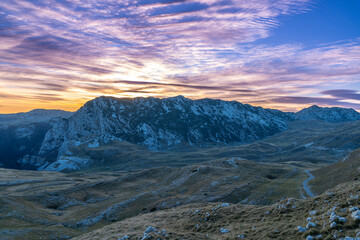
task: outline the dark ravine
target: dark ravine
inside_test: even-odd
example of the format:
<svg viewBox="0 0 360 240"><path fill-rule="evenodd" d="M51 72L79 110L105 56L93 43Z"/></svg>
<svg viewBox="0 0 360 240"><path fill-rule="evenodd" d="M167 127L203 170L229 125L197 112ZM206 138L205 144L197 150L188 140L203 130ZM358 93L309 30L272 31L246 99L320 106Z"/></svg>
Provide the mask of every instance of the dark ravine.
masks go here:
<svg viewBox="0 0 360 240"><path fill-rule="evenodd" d="M42 162L36 157L39 153L43 141L47 132L54 127L54 124L62 119L66 119L73 115L73 113L60 110L52 110L36 109L26 113L8 114L0 114L0 167L19 169L26 169L35 170L40 167Z"/></svg>

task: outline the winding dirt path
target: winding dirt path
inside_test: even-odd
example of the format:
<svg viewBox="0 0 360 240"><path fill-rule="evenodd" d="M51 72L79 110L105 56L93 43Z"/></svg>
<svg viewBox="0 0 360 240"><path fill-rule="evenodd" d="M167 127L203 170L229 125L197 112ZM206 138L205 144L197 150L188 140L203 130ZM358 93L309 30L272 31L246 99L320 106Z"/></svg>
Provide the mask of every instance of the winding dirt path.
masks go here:
<svg viewBox="0 0 360 240"><path fill-rule="evenodd" d="M305 170L305 173L309 175L309 178L304 181L303 182L303 187L306 193L309 197L314 197L315 195L311 190L308 184L308 182L312 180L313 178L314 180L314 177L310 172L309 170Z"/></svg>

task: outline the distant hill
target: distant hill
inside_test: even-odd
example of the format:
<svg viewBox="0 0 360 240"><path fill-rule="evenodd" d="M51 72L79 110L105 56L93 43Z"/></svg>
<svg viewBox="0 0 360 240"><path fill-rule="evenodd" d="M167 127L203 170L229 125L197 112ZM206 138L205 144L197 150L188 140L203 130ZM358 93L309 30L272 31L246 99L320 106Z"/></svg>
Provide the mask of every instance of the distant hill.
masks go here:
<svg viewBox="0 0 360 240"><path fill-rule="evenodd" d="M38 122L46 122L52 119L57 118L68 118L74 113L61 110L53 110L39 109L35 109L33 110L28 112L9 114L0 114L0 128L5 128L10 126L19 125Z"/></svg>
<svg viewBox="0 0 360 240"><path fill-rule="evenodd" d="M30 169L36 169L39 167L37 159L31 157L38 154L46 133L51 128L53 123L61 119L68 118L74 113L60 110L51 110L37 109L26 113L6 114L0 114L0 167Z"/></svg>
<svg viewBox="0 0 360 240"><path fill-rule="evenodd" d="M360 113L359 113L353 109L349 109L336 107L329 108L325 107L325 108L315 105L311 106L311 107L303 109L300 111L296 113L296 117L301 120L322 120L330 122L340 122L351 121L360 120Z"/></svg>

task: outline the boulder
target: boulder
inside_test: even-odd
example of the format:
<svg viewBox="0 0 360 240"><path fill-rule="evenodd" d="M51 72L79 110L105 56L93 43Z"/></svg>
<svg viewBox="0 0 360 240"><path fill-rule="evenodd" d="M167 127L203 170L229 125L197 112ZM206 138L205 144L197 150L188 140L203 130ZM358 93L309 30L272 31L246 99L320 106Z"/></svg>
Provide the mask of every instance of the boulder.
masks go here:
<svg viewBox="0 0 360 240"><path fill-rule="evenodd" d="M298 226L297 228L298 232L302 233L306 231L306 228L302 227L303 226Z"/></svg>
<svg viewBox="0 0 360 240"><path fill-rule="evenodd" d="M347 221L348 220L344 217L339 217L338 220L340 223L346 223Z"/></svg>
<svg viewBox="0 0 360 240"><path fill-rule="evenodd" d="M307 229L314 228L316 228L316 223L312 222L309 222L306 226Z"/></svg>
<svg viewBox="0 0 360 240"><path fill-rule="evenodd" d="M360 210L357 210L351 214L351 218L352 217L354 221L360 221Z"/></svg>
<svg viewBox="0 0 360 240"><path fill-rule="evenodd" d="M337 227L337 223L335 222L333 222L330 224L330 228L336 228Z"/></svg>
<svg viewBox="0 0 360 240"><path fill-rule="evenodd" d="M220 228L220 232L223 234L229 233L231 231L229 230L224 228Z"/></svg>
<svg viewBox="0 0 360 240"><path fill-rule="evenodd" d="M145 231L145 233L148 233L157 232L157 229L151 226L149 226Z"/></svg>

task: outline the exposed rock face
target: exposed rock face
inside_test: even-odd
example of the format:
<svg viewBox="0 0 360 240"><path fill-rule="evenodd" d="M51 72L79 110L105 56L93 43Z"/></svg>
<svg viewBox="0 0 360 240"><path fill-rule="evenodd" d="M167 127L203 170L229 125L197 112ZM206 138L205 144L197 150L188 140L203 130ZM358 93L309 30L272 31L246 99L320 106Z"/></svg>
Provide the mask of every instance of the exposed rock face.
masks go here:
<svg viewBox="0 0 360 240"><path fill-rule="evenodd" d="M192 100L179 96L165 99L149 98L121 99L109 97L100 97L88 102L81 108L68 120L59 121L46 135L40 151L40 155L58 151L57 160L63 155L69 154L70 147L86 143L90 147L95 147L113 140L126 141L145 146L151 150L168 150L179 144L185 144L199 146L206 146L212 143L228 144L233 142L248 143L281 132L287 128L287 120L293 120L292 114L245 105L235 101L231 102L211 99Z"/></svg>
<svg viewBox="0 0 360 240"><path fill-rule="evenodd" d="M360 113L359 113L353 109L348 109L335 107L329 108L323 108L315 105L311 106L311 107L303 109L300 111L296 113L296 117L300 120L322 120L330 122L342 122L360 120Z"/></svg>
<svg viewBox="0 0 360 240"><path fill-rule="evenodd" d="M82 158L71 156L63 156L61 155L56 161L48 165L47 163L46 163L40 167L39 166L39 170L56 171L62 171L66 170L70 171L75 170L79 170L85 167L90 163L90 159L86 158Z"/></svg>
<svg viewBox="0 0 360 240"><path fill-rule="evenodd" d="M180 143L186 143L192 145L205 145L212 142L227 143L236 142L247 143L279 132L287 128L286 120L290 118L286 113L254 107L236 102L231 102L207 99L193 101L180 96L174 98L162 99L150 98L120 99L105 97L101 97L87 103L70 119L66 139L73 140L87 141L96 137L103 141L110 139L119 139L138 144L144 145L153 150L171 147Z"/></svg>

